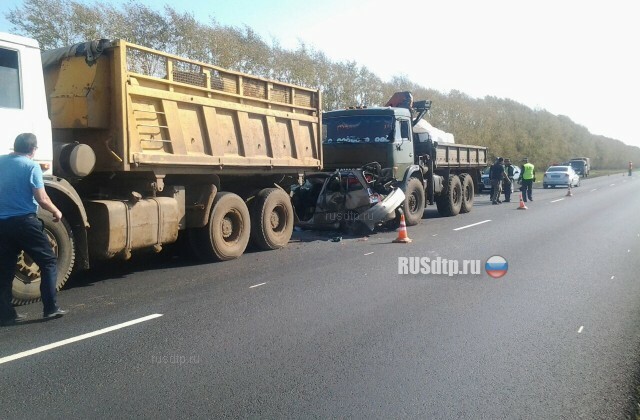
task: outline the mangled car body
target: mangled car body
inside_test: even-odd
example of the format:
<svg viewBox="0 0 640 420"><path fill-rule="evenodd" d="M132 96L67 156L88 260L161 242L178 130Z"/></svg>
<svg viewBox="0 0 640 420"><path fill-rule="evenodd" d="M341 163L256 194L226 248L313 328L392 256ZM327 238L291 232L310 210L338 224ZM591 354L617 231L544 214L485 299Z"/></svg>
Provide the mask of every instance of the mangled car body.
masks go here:
<svg viewBox="0 0 640 420"><path fill-rule="evenodd" d="M353 231L373 230L377 227L384 225L392 228L399 221L398 210L403 204L405 200L405 193L395 185L394 181L387 179L380 174L380 165L373 163L358 169L340 169L333 172L319 172L306 174L303 184L292 189L292 199L297 218L297 225L302 228L315 229L327 229Z"/></svg>

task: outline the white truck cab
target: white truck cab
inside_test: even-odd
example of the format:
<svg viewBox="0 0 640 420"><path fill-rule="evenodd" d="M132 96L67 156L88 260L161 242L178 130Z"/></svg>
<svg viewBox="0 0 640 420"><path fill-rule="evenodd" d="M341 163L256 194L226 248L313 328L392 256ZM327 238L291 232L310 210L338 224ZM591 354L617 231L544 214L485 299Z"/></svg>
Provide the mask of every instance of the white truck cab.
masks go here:
<svg viewBox="0 0 640 420"><path fill-rule="evenodd" d="M45 174L51 174L53 153L52 144L51 124L48 115L40 52L39 46L35 40L10 34L0 32L0 119L3 131L0 136L0 154L10 153L13 149L14 140L18 134L26 132L36 134L38 141L38 150L33 159L40 164Z"/></svg>

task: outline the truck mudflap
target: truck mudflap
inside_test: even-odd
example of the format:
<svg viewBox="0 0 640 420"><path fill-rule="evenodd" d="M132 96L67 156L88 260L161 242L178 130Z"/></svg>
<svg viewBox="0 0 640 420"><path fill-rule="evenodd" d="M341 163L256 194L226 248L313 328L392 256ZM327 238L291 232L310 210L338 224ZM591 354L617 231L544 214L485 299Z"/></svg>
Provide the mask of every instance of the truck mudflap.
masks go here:
<svg viewBox="0 0 640 420"><path fill-rule="evenodd" d="M400 188L396 188L388 195L387 195L383 201L378 203L374 206L360 214L360 220L372 231L374 230L377 224L392 220L395 218L395 210L403 204L405 199L405 194Z"/></svg>

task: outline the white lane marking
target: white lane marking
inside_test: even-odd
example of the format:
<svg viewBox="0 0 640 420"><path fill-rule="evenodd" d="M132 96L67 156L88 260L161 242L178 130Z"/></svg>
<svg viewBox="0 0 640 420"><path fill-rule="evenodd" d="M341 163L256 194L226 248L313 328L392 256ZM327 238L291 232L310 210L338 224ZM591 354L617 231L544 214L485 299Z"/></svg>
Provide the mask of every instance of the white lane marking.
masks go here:
<svg viewBox="0 0 640 420"><path fill-rule="evenodd" d="M564 200L564 198L560 198L562 199L559 199L551 201L551 203L559 202L560 201Z"/></svg>
<svg viewBox="0 0 640 420"><path fill-rule="evenodd" d="M610 186L615 186L615 183L611 183L613 184L610 184Z"/></svg>
<svg viewBox="0 0 640 420"><path fill-rule="evenodd" d="M581 333L583 330L584 326L581 326L578 331L578 333Z"/></svg>
<svg viewBox="0 0 640 420"><path fill-rule="evenodd" d="M262 282L264 283L260 283L249 287L249 288L253 288L261 286L266 284L266 282Z"/></svg>
<svg viewBox="0 0 640 420"><path fill-rule="evenodd" d="M611 279L612 281L615 277L616 276L611 276L610 280Z"/></svg>
<svg viewBox="0 0 640 420"><path fill-rule="evenodd" d="M22 352L12 355L0 358L0 364L2 364L39 353L89 338L100 335L120 329L139 323L163 316L162 314L153 314L151 315L136 319L99 330L56 342L30 350Z"/></svg>
<svg viewBox="0 0 640 420"><path fill-rule="evenodd" d="M431 236L435 237L439 235L438 234L434 234ZM640 235L639 234L639 236L640 236Z"/></svg>
<svg viewBox="0 0 640 420"><path fill-rule="evenodd" d="M472 224L457 228L453 229L455 231L463 230L464 229L482 224L492 221L489 219L487 220L486 220Z"/></svg>
<svg viewBox="0 0 640 420"><path fill-rule="evenodd" d="M595 188L590 191L592 192L599 190L597 189L599 188Z"/></svg>
<svg viewBox="0 0 640 420"><path fill-rule="evenodd" d="M374 252L370 252L365 254L363 255L366 256L374 254Z"/></svg>

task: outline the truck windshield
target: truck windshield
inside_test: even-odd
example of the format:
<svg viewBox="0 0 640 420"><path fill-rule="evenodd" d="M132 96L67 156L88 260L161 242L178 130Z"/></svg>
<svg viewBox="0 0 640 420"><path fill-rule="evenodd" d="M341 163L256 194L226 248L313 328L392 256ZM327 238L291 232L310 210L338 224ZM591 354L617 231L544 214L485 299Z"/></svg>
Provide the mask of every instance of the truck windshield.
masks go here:
<svg viewBox="0 0 640 420"><path fill-rule="evenodd" d="M387 143L393 141L394 120L393 116L349 116L326 118L323 119L323 143L327 144L344 143Z"/></svg>

